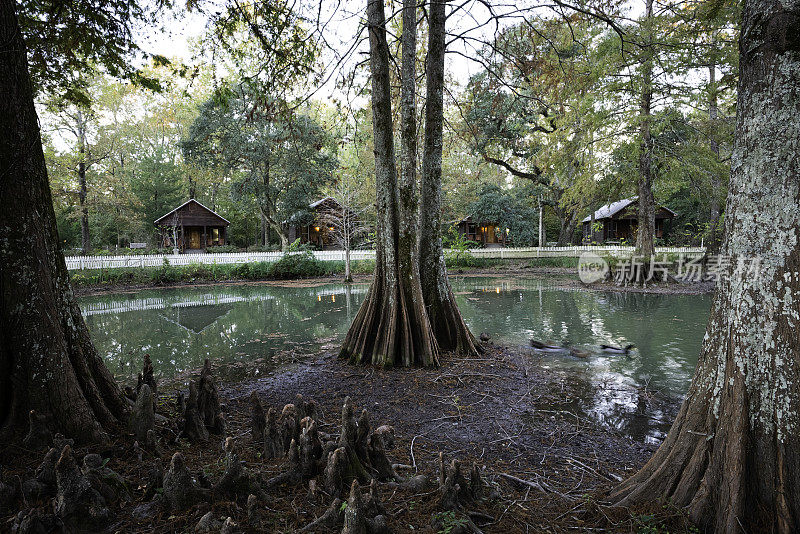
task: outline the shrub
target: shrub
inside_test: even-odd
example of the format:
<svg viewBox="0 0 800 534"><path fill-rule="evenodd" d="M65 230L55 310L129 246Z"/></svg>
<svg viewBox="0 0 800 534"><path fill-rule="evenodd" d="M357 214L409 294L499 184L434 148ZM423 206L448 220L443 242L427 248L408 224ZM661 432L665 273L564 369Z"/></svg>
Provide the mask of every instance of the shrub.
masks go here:
<svg viewBox="0 0 800 534"><path fill-rule="evenodd" d="M273 264L270 273L273 278L282 279L300 278L318 276L328 274L328 268L324 261L316 259L310 251L296 252L290 251L279 260Z"/></svg>

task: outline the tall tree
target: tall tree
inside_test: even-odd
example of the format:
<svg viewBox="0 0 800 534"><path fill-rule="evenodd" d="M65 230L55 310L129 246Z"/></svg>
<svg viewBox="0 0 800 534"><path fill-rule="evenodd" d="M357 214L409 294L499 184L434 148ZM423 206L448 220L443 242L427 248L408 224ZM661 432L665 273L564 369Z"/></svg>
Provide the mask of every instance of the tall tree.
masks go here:
<svg viewBox="0 0 800 534"><path fill-rule="evenodd" d="M426 94L424 148L420 186L419 270L424 298L429 320L440 349L463 355L475 355L480 351L459 310L448 279L441 238L442 159L443 145L446 0L432 0L429 5L428 50L426 61Z"/></svg>
<svg viewBox="0 0 800 534"><path fill-rule="evenodd" d="M370 289L345 338L340 356L354 363L370 363L381 366L437 365L439 350L429 322L423 299L416 256L416 238L413 233L416 216L414 197L416 184L408 182L415 162L406 161L411 140L406 137L412 127L408 122L413 114L415 77L407 77L413 71L416 52L416 2L405 0L403 6L403 39L401 112L404 177L398 180L395 158L391 103L389 51L383 0L367 0L367 28L369 34L373 124L377 202L376 267Z"/></svg>
<svg viewBox="0 0 800 534"><path fill-rule="evenodd" d="M0 333L0 442L4 443L27 427L28 413L32 409L49 416L51 426L82 441L96 439L125 419L127 406L116 383L93 346L72 291L57 234L56 223L27 63L26 49L16 16L17 3L12 0L0 0L0 108L0 188L4 207L0 214L0 224L5 234L0 243L0 324L4 325Z"/></svg>
<svg viewBox="0 0 800 534"><path fill-rule="evenodd" d="M643 38L641 45L643 52L643 56L640 68L640 111L638 119L639 123L639 171L637 183L638 197L638 218L636 240L636 250L639 255L649 258L655 254L654 238L655 234L655 202L653 192L653 176L652 161L653 155L651 129L653 92L654 39L653 32L654 19L653 12L653 0L645 0L645 14L642 22Z"/></svg>
<svg viewBox="0 0 800 534"><path fill-rule="evenodd" d="M327 132L313 119L289 109L286 102L269 98L261 89L262 84L250 81L235 87L225 94L212 97L201 106L200 113L181 144L187 161L202 167L221 169L233 177L232 191L235 197L241 199L254 198L266 225L263 244L267 241L266 231L272 230L280 237L282 249L287 250L289 243L287 225L309 223L308 204L318 197L323 187L332 181L335 158ZM302 215L305 220L295 220Z"/></svg>
<svg viewBox="0 0 800 534"><path fill-rule="evenodd" d="M740 47L740 71L734 152L722 254L731 259L728 274L718 286L697 369L691 388L667 437L650 461L611 495L620 504L649 501L656 497L688 510L690 518L706 530L720 533L741 531L790 533L800 531L800 345L797 340L800 287L800 110L800 0L747 0L744 7Z"/></svg>

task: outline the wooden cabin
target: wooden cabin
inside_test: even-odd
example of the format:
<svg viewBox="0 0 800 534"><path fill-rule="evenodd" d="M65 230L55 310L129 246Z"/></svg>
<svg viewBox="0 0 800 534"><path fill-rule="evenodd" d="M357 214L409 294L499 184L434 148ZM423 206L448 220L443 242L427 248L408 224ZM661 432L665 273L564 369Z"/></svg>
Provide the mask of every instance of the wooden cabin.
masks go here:
<svg viewBox="0 0 800 534"><path fill-rule="evenodd" d="M230 222L193 198L154 221L160 233L160 247L165 248L177 248L182 252L204 252L209 246L221 246L226 244L226 230Z"/></svg>
<svg viewBox="0 0 800 534"><path fill-rule="evenodd" d="M633 197L602 206L594 214L594 228L592 228L592 217L588 216L582 220L582 232L584 242L605 243L618 243L624 240L631 244L635 241L638 223L638 208L637 197ZM655 219L655 237L660 238L664 236L665 228L677 214L664 206L656 206Z"/></svg>
<svg viewBox="0 0 800 534"><path fill-rule="evenodd" d="M457 224L457 230L469 240L476 242L488 248L506 247L507 236L504 230L494 223L486 223L480 224L474 221L472 217L468 216L460 220Z"/></svg>
<svg viewBox="0 0 800 534"><path fill-rule="evenodd" d="M324 250L341 248L340 244L336 238L336 225L341 224L343 209L340 203L332 197L325 197L309 204L310 210L315 214L313 222L307 225L294 225L288 227L289 242L293 242L299 238L302 244L310 243ZM351 228L359 226L357 215L351 212L351 217L349 225Z"/></svg>

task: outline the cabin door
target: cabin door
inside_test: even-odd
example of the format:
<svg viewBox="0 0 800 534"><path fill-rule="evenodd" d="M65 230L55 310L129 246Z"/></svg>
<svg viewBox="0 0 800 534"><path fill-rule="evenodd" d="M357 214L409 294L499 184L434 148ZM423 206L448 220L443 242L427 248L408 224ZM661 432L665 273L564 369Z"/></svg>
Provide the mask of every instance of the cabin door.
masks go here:
<svg viewBox="0 0 800 534"><path fill-rule="evenodd" d="M196 228L192 228L189 233L189 249L201 249L201 239L200 230Z"/></svg>

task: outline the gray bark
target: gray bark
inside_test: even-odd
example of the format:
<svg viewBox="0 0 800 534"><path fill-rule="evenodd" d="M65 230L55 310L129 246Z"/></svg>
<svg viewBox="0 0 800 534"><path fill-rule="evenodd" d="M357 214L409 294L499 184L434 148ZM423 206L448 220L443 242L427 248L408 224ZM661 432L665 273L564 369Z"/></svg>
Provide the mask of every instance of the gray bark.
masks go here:
<svg viewBox="0 0 800 534"><path fill-rule="evenodd" d="M637 254L650 258L655 252L654 246L655 224L655 203L652 188L652 141L650 128L651 124L653 89L653 41L652 30L648 29L647 41L644 48L645 57L642 67L642 83L640 99L640 137L638 191L638 222L636 244ZM653 17L653 0L646 0L645 24L651 24Z"/></svg>
<svg viewBox="0 0 800 534"><path fill-rule="evenodd" d="M687 397L668 436L651 460L635 475L618 488L611 497L617 503L649 502L658 497L688 511L690 518L705 530L716 532L797 532L800 528L800 345L797 337L800 308L800 107L800 0L746 0L743 14L736 132L722 253L731 258L730 276L719 284L696 372ZM757 273L736 273L734 268L740 260L761 259Z"/></svg>
<svg viewBox="0 0 800 534"><path fill-rule="evenodd" d="M82 248L83 254L89 254L91 251L88 210L87 202L88 192L86 177L87 160L86 133L86 124L81 108L76 111L76 132L78 137L79 151L78 173L79 183L79 201L81 213L81 228Z"/></svg>
<svg viewBox="0 0 800 534"><path fill-rule="evenodd" d="M14 0L0 0L0 114L0 188L4 209L0 211L0 228L5 229L0 245L0 394L0 443L7 443L16 435L24 435L31 409L48 417L49 427L83 442L102 438L105 431L117 428L127 419L127 406L116 383L92 345L88 332L73 294L59 241L28 69L26 50L17 21Z"/></svg>
<svg viewBox="0 0 800 534"><path fill-rule="evenodd" d="M715 252L718 248L720 240L719 231L719 223L721 212L721 184L715 172L711 178L711 194L709 206L709 236L708 249ZM709 68L709 121L711 126L710 143L710 148L712 152L718 159L720 154L719 145L716 139L716 129L718 121L718 109L716 79L716 63L713 61ZM716 45L712 41L712 47Z"/></svg>
<svg viewBox="0 0 800 534"><path fill-rule="evenodd" d="M386 34L383 0L367 0L367 19L370 48L370 69L372 80L372 103L377 202L376 265L374 277L368 294L349 330L339 356L348 359L352 363L370 363L381 366L438 365L438 348L424 307L416 257L416 237L407 231L414 226L403 218L414 217L414 184L398 184L394 150L391 103L389 52Z"/></svg>
<svg viewBox="0 0 800 534"><path fill-rule="evenodd" d="M462 318L449 283L441 239L441 188L443 136L443 106L446 6L445 0L434 0L429 7L429 33L428 54L426 62L426 102L424 148L421 183L420 226L420 275L427 313L437 341L441 349L463 355L476 355L479 351L478 345Z"/></svg>

